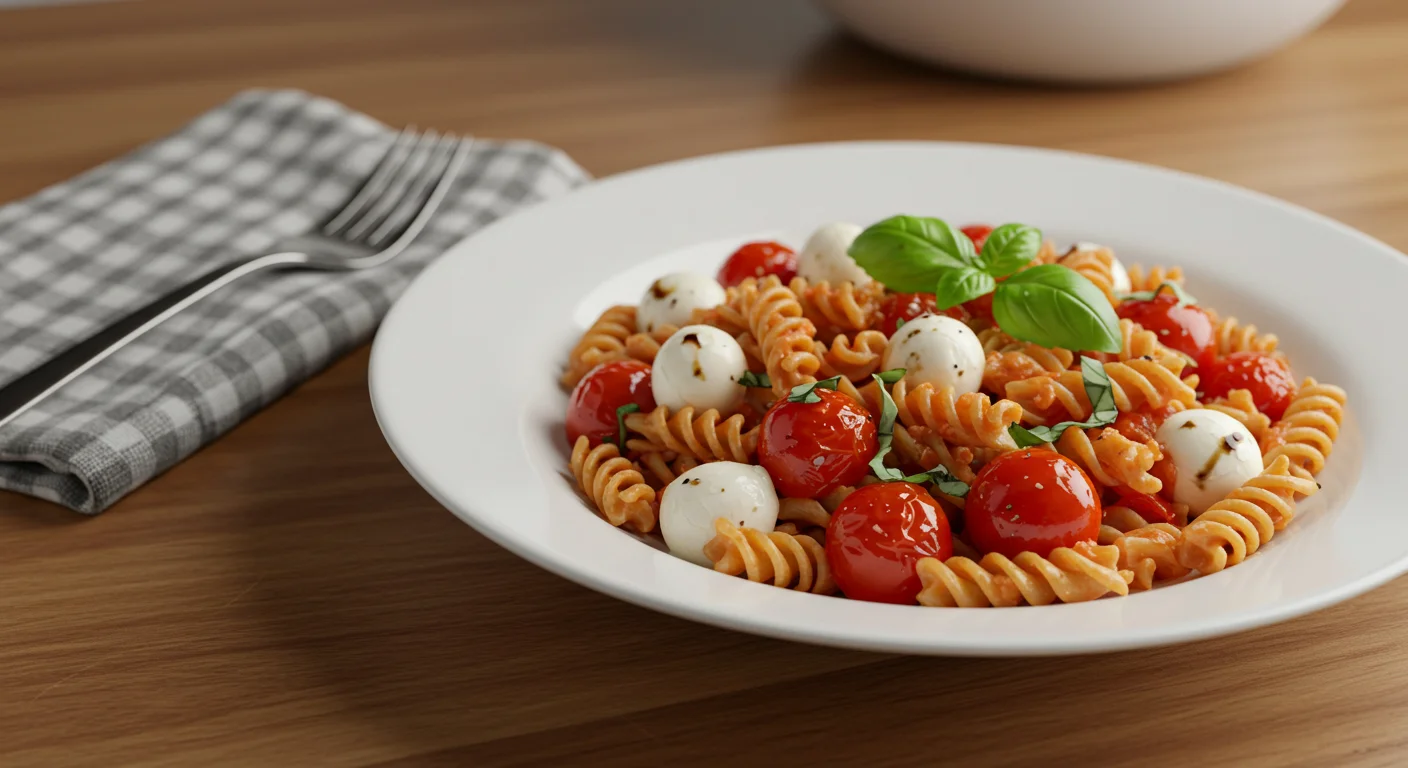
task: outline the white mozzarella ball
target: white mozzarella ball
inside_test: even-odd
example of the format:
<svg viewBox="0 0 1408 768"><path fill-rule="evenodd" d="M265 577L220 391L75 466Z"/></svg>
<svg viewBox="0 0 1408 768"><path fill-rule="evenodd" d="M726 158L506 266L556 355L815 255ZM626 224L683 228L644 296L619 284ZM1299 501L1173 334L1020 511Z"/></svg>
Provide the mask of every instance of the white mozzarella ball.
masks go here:
<svg viewBox="0 0 1408 768"><path fill-rule="evenodd" d="M1263 459L1257 443L1247 428L1235 419L1221 412L1203 409L1193 409L1176 413L1167 418L1157 431L1156 438L1173 462L1177 471L1177 477L1173 491L1175 501L1187 504L1192 514L1200 513L1263 471Z"/></svg>
<svg viewBox="0 0 1408 768"><path fill-rule="evenodd" d="M1111 250L1111 256L1112 288L1117 294L1128 293L1132 291L1132 284L1127 269ZM1075 244L1076 249L1082 251L1110 250L1096 243L1083 242Z"/></svg>
<svg viewBox="0 0 1408 768"><path fill-rule="evenodd" d="M694 309L708 309L724 303L726 296L725 290L716 280L701 274L690 272L676 272L657 279L645 292L637 308L637 331L647 333L665 325L682 326L690 321Z"/></svg>
<svg viewBox="0 0 1408 768"><path fill-rule="evenodd" d="M848 254L848 249L864 228L844 221L823 225L809 237L798 257L798 275L812 282L825 281L833 285L848 281L859 287L870 283L872 279Z"/></svg>
<svg viewBox="0 0 1408 768"><path fill-rule="evenodd" d="M906 382L912 387L927 382L939 390L950 386L956 395L979 391L983 377L985 356L981 342L969 327L960 321L946 316L930 314L907 321L890 337L883 363L885 369L904 368Z"/></svg>
<svg viewBox="0 0 1408 768"><path fill-rule="evenodd" d="M724 517L740 527L772 532L775 527L779 510L779 502L774 487L766 470L759 466L730 462L715 462L701 465L683 473L664 489L660 506L660 530L671 552L681 558L706 566L712 565L702 549L715 535L715 519Z"/></svg>
<svg viewBox="0 0 1408 768"><path fill-rule="evenodd" d="M686 406L692 406L697 410L716 409L726 412L736 406L744 396L745 388L737 382L748 368L744 353L736 340L724 330L704 325L688 325L678 330L662 344L652 367L652 392L656 403L677 411Z"/></svg>

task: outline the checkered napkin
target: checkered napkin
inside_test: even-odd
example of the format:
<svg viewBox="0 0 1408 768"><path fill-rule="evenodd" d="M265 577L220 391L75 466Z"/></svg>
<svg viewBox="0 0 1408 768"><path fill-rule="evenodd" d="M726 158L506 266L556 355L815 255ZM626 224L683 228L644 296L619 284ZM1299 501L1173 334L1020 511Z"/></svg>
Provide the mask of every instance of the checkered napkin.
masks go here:
<svg viewBox="0 0 1408 768"><path fill-rule="evenodd" d="M418 271L457 240L519 207L568 190L588 179L586 172L557 150L533 143L475 140L457 181L429 225L407 251L384 267L358 273L266 272L246 277L169 320L0 430L0 488L40 497L85 513L98 513L143 483L177 463L369 338L391 304ZM250 91L205 114L178 132L73 179L0 209L0 386L141 305L222 262L270 251L280 239L306 232L342 203L389 147L396 132L334 102L295 91Z"/></svg>

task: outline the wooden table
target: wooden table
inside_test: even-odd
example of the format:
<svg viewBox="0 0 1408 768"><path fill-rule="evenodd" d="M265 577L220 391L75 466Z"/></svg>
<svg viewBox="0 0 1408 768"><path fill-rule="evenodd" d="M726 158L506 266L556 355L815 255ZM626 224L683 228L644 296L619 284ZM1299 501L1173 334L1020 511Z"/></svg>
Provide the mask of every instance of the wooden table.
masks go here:
<svg viewBox="0 0 1408 768"><path fill-rule="evenodd" d="M969 762L1132 765L1408 765L1408 579L1346 604L1272 628L1193 645L1082 658L966 660L882 656L769 641L673 619L609 599L539 570L491 544L438 507L400 467L380 437L368 402L363 349L95 520L13 494L0 498L0 765L291 765L595 763L619 765ZM599 175L699 153L789 142L883 138L949 139L1031 144L1126 157L1226 179L1320 210L1401 248L1408 247L1408 8L1401 0L1355 0L1323 30L1262 64L1204 80L1139 89L1075 90L992 82L922 69L853 43L801 0L550 1L498 0L165 0L0 12L0 200L27 194L166 132L246 86L297 86L336 98L388 121L553 143Z"/></svg>

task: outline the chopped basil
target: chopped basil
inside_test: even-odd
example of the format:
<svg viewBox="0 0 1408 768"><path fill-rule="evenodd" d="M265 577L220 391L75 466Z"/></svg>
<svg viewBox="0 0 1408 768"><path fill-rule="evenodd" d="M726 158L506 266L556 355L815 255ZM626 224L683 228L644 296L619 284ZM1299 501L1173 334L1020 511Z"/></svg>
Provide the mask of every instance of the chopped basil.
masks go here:
<svg viewBox="0 0 1408 768"><path fill-rule="evenodd" d="M798 385L793 388L787 398L789 402L810 404L820 402L822 398L814 391L818 388L833 390L837 389L841 377L840 375L811 383Z"/></svg>
<svg viewBox="0 0 1408 768"><path fill-rule="evenodd" d="M744 387L757 388L769 388L772 386L769 376L765 373L755 373L751 371L746 371L738 378L737 382Z"/></svg>
<svg viewBox="0 0 1408 768"><path fill-rule="evenodd" d="M1102 363L1088 356L1082 356L1081 361L1084 388L1092 405L1092 415L1083 422L1069 421L1061 422L1053 426L1036 426L1029 429L1014 424L1009 427L1009 432L1019 447L1028 447L1056 441L1067 428L1092 428L1105 426L1114 422L1118 416L1111 383Z"/></svg>
<svg viewBox="0 0 1408 768"><path fill-rule="evenodd" d="M1151 291L1144 291L1122 294L1119 298L1126 300L1148 301L1152 300L1162 291L1167 289L1173 293L1177 299L1177 306L1181 307L1197 303L1197 300L1180 285L1174 282L1163 282Z"/></svg>
<svg viewBox="0 0 1408 768"><path fill-rule="evenodd" d="M614 442L624 451L627 439L627 430L625 422L626 415L632 413L640 411L640 406L633 402L622 405L616 409L616 414L618 430L618 439L613 441L611 437L603 438L603 442Z"/></svg>

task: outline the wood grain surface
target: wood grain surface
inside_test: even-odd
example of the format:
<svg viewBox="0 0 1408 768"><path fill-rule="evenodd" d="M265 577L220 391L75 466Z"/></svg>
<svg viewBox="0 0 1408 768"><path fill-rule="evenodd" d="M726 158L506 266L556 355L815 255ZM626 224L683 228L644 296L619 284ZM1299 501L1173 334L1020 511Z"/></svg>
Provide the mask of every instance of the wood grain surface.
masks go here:
<svg viewBox="0 0 1408 768"><path fill-rule="evenodd" d="M95 520L19 496L0 495L0 765L796 765L809 764L1408 765L1408 579L1340 606L1271 628L1192 645L1090 657L1016 660L911 659L795 645L700 626L620 603L543 572L491 544L438 507L399 466L380 438L367 398L365 349L340 363ZM1408 249L1408 2L1355 0L1323 29L1269 60L1225 75L1147 88L1062 89L989 81L919 68L854 43L805 2L733 0L157 0L0 11L0 200L25 195L165 133L245 86L299 87L338 99L387 121L555 143L599 175L704 152L800 141L883 138L978 140L1055 147L1136 159L1231 181L1303 204Z"/></svg>

